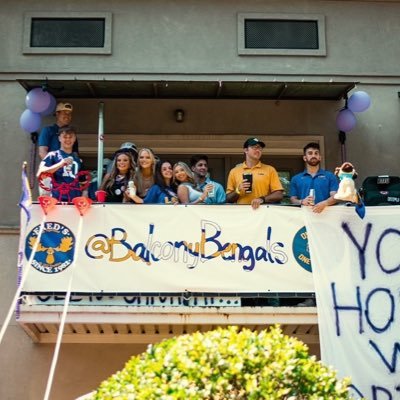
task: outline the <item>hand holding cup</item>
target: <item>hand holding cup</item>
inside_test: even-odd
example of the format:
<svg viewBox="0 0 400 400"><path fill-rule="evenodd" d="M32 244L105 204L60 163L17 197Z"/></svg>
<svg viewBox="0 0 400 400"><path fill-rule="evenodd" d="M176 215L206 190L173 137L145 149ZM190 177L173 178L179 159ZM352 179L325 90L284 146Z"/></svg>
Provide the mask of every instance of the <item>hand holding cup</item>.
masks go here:
<svg viewBox="0 0 400 400"><path fill-rule="evenodd" d="M253 176L251 173L243 173L242 189L244 190L246 194L248 194L252 192L252 188Z"/></svg>
<svg viewBox="0 0 400 400"><path fill-rule="evenodd" d="M67 157L63 159L64 166L65 165L70 165L72 164L74 160L73 157Z"/></svg>

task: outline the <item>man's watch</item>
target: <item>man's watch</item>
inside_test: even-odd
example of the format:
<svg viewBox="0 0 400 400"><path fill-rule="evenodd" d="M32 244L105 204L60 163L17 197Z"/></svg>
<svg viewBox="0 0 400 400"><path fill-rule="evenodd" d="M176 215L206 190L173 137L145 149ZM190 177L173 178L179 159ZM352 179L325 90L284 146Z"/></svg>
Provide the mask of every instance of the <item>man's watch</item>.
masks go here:
<svg viewBox="0 0 400 400"><path fill-rule="evenodd" d="M261 199L261 204L264 204L265 202L265 198L263 197L259 197L260 201Z"/></svg>
<svg viewBox="0 0 400 400"><path fill-rule="evenodd" d="M239 187L236 187L235 191L239 196L241 193Z"/></svg>

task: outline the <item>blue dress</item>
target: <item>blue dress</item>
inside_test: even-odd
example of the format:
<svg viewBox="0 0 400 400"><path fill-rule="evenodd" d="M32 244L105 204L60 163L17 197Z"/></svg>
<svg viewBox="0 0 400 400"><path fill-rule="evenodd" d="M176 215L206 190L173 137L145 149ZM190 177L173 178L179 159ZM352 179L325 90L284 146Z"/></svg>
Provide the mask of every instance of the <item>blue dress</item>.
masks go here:
<svg viewBox="0 0 400 400"><path fill-rule="evenodd" d="M170 187L162 187L157 184L155 184L151 186L144 199L144 203L147 204L163 204L167 203L166 199L167 197L168 202L171 202L173 197L177 199L177 195L175 191Z"/></svg>

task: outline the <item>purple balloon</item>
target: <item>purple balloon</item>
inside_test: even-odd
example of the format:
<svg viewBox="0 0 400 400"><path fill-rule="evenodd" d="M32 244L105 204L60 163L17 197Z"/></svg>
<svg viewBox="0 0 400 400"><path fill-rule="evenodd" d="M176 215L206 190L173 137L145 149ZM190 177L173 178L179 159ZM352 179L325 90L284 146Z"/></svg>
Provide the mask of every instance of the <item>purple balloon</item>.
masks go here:
<svg viewBox="0 0 400 400"><path fill-rule="evenodd" d="M358 92L354 92L348 100L348 108L353 112L362 112L366 110L370 107L371 101L370 97L367 92L361 91L356 91Z"/></svg>
<svg viewBox="0 0 400 400"><path fill-rule="evenodd" d="M356 125L356 118L352 111L348 109L342 109L338 114L336 120L336 125L339 130L344 132L348 132L352 130Z"/></svg>
<svg viewBox="0 0 400 400"><path fill-rule="evenodd" d="M29 133L37 131L40 128L41 124L41 118L40 114L31 111L31 110L27 109L21 114L20 119L20 125L22 129Z"/></svg>
<svg viewBox="0 0 400 400"><path fill-rule="evenodd" d="M26 101L25 101L27 108L33 112L38 113L40 113L44 111L49 107L51 99L50 98L50 94L46 91L44 91L40 88L35 88L28 92L26 96Z"/></svg>
<svg viewBox="0 0 400 400"><path fill-rule="evenodd" d="M40 113L41 116L47 116L53 114L55 110L56 106L56 101L55 97L51 94L49 92L50 97L50 101L49 105L46 110L45 110L41 112Z"/></svg>

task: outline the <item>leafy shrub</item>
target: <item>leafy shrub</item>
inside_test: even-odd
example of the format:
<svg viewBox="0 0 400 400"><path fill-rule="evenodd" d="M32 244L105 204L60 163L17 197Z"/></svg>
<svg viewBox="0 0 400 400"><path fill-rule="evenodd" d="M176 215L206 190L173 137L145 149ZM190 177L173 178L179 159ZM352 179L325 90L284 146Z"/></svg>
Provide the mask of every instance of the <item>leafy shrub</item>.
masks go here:
<svg viewBox="0 0 400 400"><path fill-rule="evenodd" d="M221 400L230 399L307 400L350 399L347 391L348 379L338 380L335 371L325 366L308 354L307 346L297 339L284 335L279 327L273 327L269 331L253 332L247 329L239 330L236 326L202 333L198 332L169 339L155 345L150 345L145 353L133 357L126 363L125 368L102 383L91 399L96 400L150 400L154 399L171 400Z"/></svg>

